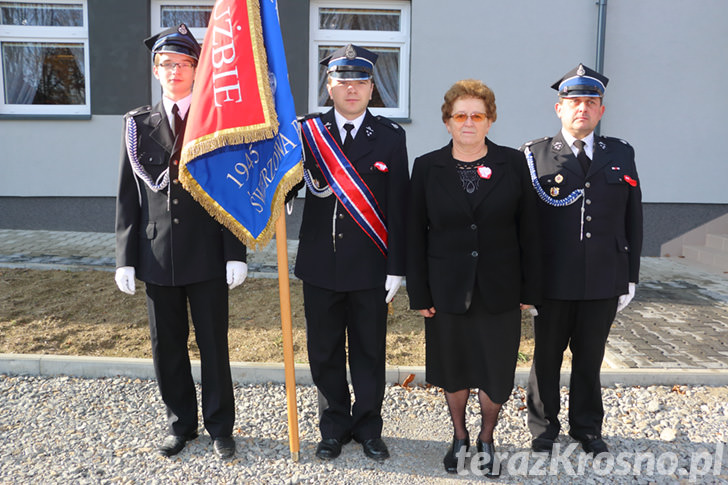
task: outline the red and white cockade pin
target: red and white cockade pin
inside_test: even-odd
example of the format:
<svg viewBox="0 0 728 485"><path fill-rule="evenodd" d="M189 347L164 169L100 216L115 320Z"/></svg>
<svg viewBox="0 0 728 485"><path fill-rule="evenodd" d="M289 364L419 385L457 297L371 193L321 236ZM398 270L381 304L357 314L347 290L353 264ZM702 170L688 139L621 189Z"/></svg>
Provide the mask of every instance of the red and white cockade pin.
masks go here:
<svg viewBox="0 0 728 485"><path fill-rule="evenodd" d="M613 166L612 165L611 170L616 171L622 170L621 169L621 168L617 166Z"/></svg>
<svg viewBox="0 0 728 485"><path fill-rule="evenodd" d="M477 172L480 177L484 179L490 179L492 172L491 168L486 166L480 166L477 168Z"/></svg>
<svg viewBox="0 0 728 485"><path fill-rule="evenodd" d="M634 179L627 175L624 175L623 179L625 179L623 180L631 186L634 187L638 186L637 185L637 180Z"/></svg>
<svg viewBox="0 0 728 485"><path fill-rule="evenodd" d="M386 164L384 162L378 161L373 164L375 168L381 172L388 172L388 168Z"/></svg>

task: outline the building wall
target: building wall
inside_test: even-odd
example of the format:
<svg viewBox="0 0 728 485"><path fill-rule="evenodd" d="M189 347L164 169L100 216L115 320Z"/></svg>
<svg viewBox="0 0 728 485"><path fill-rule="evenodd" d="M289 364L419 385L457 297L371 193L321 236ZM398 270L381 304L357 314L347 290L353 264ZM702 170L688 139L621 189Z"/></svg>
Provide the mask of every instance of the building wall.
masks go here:
<svg viewBox="0 0 728 485"><path fill-rule="evenodd" d="M606 110L601 126L602 134L624 138L635 146L645 202L645 255L658 255L661 243L728 211L728 192L722 186L728 178L728 170L718 143L726 127L723 114L728 111L728 97L706 90L727 77L728 61L715 53L728 51L728 31L722 26L728 15L728 2L717 0L686 2L679 0L637 0L629 2L608 2L604 72L610 79L605 100ZM548 86L579 62L595 67L598 7L595 2L564 0L457 1L412 0L412 17L410 118L401 122L407 131L410 160L449 141L439 115L443 94L454 81L468 77L482 79L495 91L499 117L489 133L494 142L515 147L530 139L555 134L561 127L553 109L557 94ZM149 0L127 0L120 2L89 0L89 25L92 115L90 119L0 119L0 228L48 227L54 229L111 230L123 112L150 102L150 57L141 40L149 35ZM308 72L308 0L278 0L291 84L298 113L307 112Z"/></svg>

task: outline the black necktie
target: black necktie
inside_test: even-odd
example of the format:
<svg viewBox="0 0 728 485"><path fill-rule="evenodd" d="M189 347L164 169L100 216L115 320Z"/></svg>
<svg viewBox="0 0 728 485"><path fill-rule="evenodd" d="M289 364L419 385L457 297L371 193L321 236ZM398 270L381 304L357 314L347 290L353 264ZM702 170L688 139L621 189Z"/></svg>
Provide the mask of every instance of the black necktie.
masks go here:
<svg viewBox="0 0 728 485"><path fill-rule="evenodd" d="M582 140L575 140L573 145L577 147L577 159L580 163L585 175L587 174L590 166L591 160L588 156L585 151L585 142Z"/></svg>
<svg viewBox="0 0 728 485"><path fill-rule="evenodd" d="M174 118L173 127L173 135L177 136L181 130L183 125L183 121L179 113L179 109L176 103L172 108L172 113Z"/></svg>
<svg viewBox="0 0 728 485"><path fill-rule="evenodd" d="M344 154L348 156L348 153L353 143L353 137L351 133L355 126L351 123L345 123L343 126L347 133L342 147Z"/></svg>

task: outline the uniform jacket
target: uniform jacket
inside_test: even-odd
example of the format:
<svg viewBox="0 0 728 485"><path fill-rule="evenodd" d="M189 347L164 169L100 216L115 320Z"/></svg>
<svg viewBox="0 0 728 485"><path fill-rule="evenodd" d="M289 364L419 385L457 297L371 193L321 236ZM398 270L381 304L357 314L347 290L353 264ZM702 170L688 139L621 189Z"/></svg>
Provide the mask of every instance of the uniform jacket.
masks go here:
<svg viewBox="0 0 728 485"><path fill-rule="evenodd" d="M452 144L417 158L413 168L408 220L407 287L411 309L424 309L434 306L436 310L451 313L464 313L470 306L477 283L487 309L494 314L518 308L519 303L540 304L540 266L536 201L530 184L523 154L514 149L497 145L486 139L488 153L484 163L491 171L490 179L481 179L475 204L468 201L452 157Z"/></svg>
<svg viewBox="0 0 728 485"><path fill-rule="evenodd" d="M562 200L575 190L583 187L585 196L567 207L555 207L539 200L539 212L544 270L544 297L552 299L575 300L604 299L628 293L628 282L638 282L642 236L641 186L636 170L633 147L620 139L602 136L596 137L592 161L587 176L560 132L555 137L530 141L521 148L530 150L535 160L536 176L545 193ZM582 230L582 204L584 209ZM630 177L635 186L629 184Z"/></svg>
<svg viewBox="0 0 728 485"><path fill-rule="evenodd" d="M351 291L383 287L387 275L405 275L404 246L404 221L409 177L405 133L399 125L384 117L374 116L367 110L365 117L356 135L349 156L350 161L371 191L383 213L388 230L388 255L383 255L371 240L333 195L325 198L319 198L307 190L299 237L299 245L295 268L296 276L309 284L334 291ZM305 142L305 167L323 188L327 186L308 147ZM337 143L342 144L333 109L322 115L322 121L332 134ZM383 162L387 167L387 171L382 171L374 166L375 162Z"/></svg>
<svg viewBox="0 0 728 485"><path fill-rule="evenodd" d="M178 136L176 143L161 101L155 107L146 106L125 114L116 209L116 266L134 266L137 278L145 282L165 286L180 286L225 276L225 262L231 260L246 261L246 248L237 238L209 215L182 186L178 179L178 164L183 135ZM155 192L133 172L124 140L126 136L126 119L131 116L135 119L137 127L137 155L144 169L154 181L169 166L169 187Z"/></svg>

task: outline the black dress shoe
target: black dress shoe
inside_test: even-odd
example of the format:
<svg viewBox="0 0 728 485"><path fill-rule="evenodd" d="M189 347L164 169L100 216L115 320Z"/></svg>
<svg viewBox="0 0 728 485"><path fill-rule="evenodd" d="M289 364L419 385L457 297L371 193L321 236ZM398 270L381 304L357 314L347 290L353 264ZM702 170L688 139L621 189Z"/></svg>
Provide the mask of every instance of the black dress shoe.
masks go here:
<svg viewBox="0 0 728 485"><path fill-rule="evenodd" d="M604 453L609 453L608 448L605 442L599 436L595 435L576 436L569 433L572 437L581 443L582 447L586 453L591 453L595 456Z"/></svg>
<svg viewBox="0 0 728 485"><path fill-rule="evenodd" d="M486 443L477 438L476 447L478 455L476 457L478 465L478 468L481 474L489 478L497 478L500 474L500 463L496 466L494 465L495 455L495 451L494 442Z"/></svg>
<svg viewBox="0 0 728 485"><path fill-rule="evenodd" d="M318 458L324 460L329 460L334 459L340 455L342 447L342 445L346 444L351 441L351 437L349 436L342 439L330 438L325 438L320 441L318 445L315 453Z"/></svg>
<svg viewBox="0 0 728 485"><path fill-rule="evenodd" d="M602 453L608 453L608 448L605 442L600 438L595 438L581 441L582 447L586 453L593 453L594 456L598 455Z"/></svg>
<svg viewBox="0 0 728 485"><path fill-rule="evenodd" d="M185 446L187 441L190 441L198 437L198 432L194 432L189 435L168 435L163 441L158 450L161 455L168 457L178 454Z"/></svg>
<svg viewBox="0 0 728 485"><path fill-rule="evenodd" d="M464 467L464 459L469 447L469 436L466 435L466 438L462 439L456 439L454 436L451 446L448 450L443 460L444 467L447 473L457 473L458 460L459 460L458 456L462 453L463 459L462 463ZM465 451L461 451L463 447Z"/></svg>
<svg viewBox="0 0 728 485"><path fill-rule="evenodd" d="M532 450L535 452L550 452L552 451L555 440L550 438L542 437L538 437L532 440Z"/></svg>
<svg viewBox="0 0 728 485"><path fill-rule="evenodd" d="M385 460L390 457L388 449L386 445L381 438L374 438L360 441L365 455L370 458L380 462Z"/></svg>
<svg viewBox="0 0 728 485"><path fill-rule="evenodd" d="M213 448L215 453L218 457L222 459L226 459L230 458L235 454L236 446L234 439L230 436L225 437L218 437L213 439Z"/></svg>

